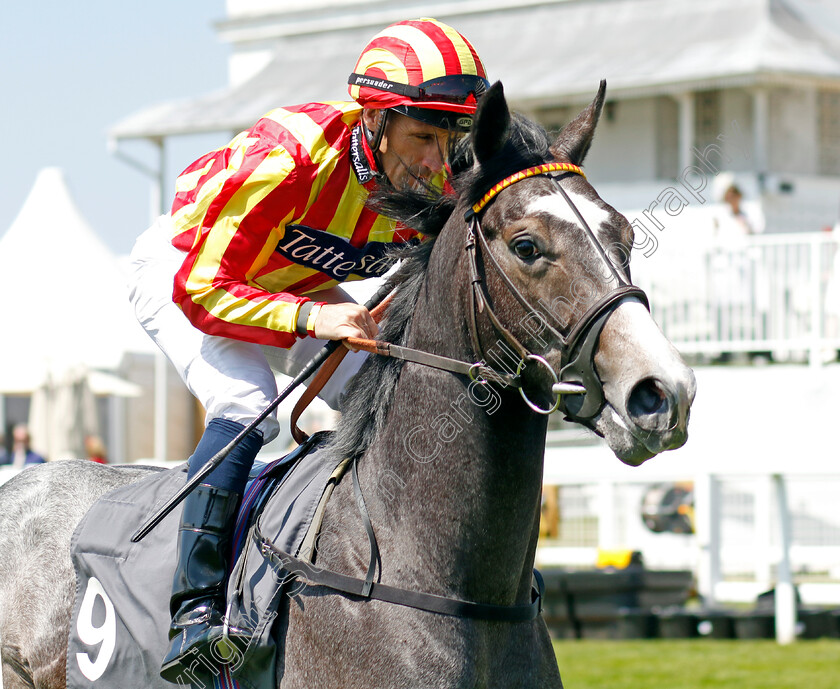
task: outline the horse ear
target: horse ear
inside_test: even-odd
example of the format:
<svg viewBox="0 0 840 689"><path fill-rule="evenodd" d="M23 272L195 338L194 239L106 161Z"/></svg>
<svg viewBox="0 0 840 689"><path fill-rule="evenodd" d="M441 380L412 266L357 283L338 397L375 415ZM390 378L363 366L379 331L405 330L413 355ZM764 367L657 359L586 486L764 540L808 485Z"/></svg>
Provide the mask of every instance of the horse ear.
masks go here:
<svg viewBox="0 0 840 689"><path fill-rule="evenodd" d="M592 103L573 120L565 126L551 148L551 152L559 162L567 162L577 165L581 165L588 152L593 140L596 127L605 100L606 80L601 80L597 95Z"/></svg>
<svg viewBox="0 0 840 689"><path fill-rule="evenodd" d="M477 107L470 135L475 157L480 165L486 162L501 150L508 138L511 118L501 82L496 81L481 98Z"/></svg>

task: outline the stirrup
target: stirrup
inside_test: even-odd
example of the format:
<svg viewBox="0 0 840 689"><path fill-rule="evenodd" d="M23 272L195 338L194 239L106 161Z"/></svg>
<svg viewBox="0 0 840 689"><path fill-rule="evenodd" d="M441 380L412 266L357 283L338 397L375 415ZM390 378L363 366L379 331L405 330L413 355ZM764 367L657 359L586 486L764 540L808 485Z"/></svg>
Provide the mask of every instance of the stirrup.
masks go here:
<svg viewBox="0 0 840 689"><path fill-rule="evenodd" d="M209 620L181 628L171 639L170 648L161 665L160 676L170 682L182 684L194 683L196 679L217 676L223 666L229 666L232 671L236 671L240 666L247 646L252 635L246 630L230 626L225 620L221 625L217 616L213 621L218 624L208 624Z"/></svg>

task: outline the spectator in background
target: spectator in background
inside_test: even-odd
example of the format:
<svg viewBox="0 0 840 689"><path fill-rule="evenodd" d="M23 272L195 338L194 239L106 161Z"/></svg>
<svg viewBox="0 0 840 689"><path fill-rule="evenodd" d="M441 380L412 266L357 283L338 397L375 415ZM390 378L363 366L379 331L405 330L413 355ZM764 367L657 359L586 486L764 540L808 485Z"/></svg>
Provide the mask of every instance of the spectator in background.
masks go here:
<svg viewBox="0 0 840 689"><path fill-rule="evenodd" d="M743 194L731 173L721 173L714 182L721 203L713 221L715 244L710 255L710 270L712 302L716 309L717 339L722 343L740 339L759 340L768 339L768 315L770 300L770 286L769 277L763 265L763 256L761 247L749 242L746 238L764 231L762 216L746 211L743 204ZM772 352L762 350L748 352L749 359L755 363L772 361ZM723 362L731 361L731 354L725 348L717 360Z"/></svg>
<svg viewBox="0 0 840 689"><path fill-rule="evenodd" d="M85 446L88 460L98 463L103 464L108 464L106 450L103 440L97 436L87 436L85 439Z"/></svg>
<svg viewBox="0 0 840 689"><path fill-rule="evenodd" d="M732 172L722 172L713 179L711 191L713 199L717 202L713 207L712 228L712 234L716 242L720 245L743 244L743 239L748 236L763 233L765 228L765 222L760 203L754 202L745 202L743 189L736 183L735 176Z"/></svg>
<svg viewBox="0 0 840 689"><path fill-rule="evenodd" d="M730 236L744 236L754 234L759 230L743 210L742 205L743 195L740 189L736 184L732 183L726 189L723 196L724 205L726 210L724 214L716 220L716 233L723 237Z"/></svg>
<svg viewBox="0 0 840 689"><path fill-rule="evenodd" d="M42 456L31 450L30 445L31 440L28 428L25 424L18 424L13 428L12 437L12 451L10 455L6 454L5 451L0 456L0 464L11 465L16 468L23 468L28 465L44 463L46 461Z"/></svg>

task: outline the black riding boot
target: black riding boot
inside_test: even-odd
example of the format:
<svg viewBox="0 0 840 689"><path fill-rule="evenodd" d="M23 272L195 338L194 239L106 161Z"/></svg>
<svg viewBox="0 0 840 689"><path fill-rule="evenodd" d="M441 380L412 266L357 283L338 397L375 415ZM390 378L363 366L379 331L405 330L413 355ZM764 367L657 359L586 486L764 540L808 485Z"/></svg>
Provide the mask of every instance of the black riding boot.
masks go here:
<svg viewBox="0 0 840 689"><path fill-rule="evenodd" d="M185 500L179 533L178 560L174 578L170 606L172 621L170 632L170 649L162 663L161 676L172 683L180 676L184 684L190 684L189 676L197 669L204 674L221 662L220 651L210 648L221 639L225 608L227 572L231 555L232 537L241 494L204 484L200 484ZM235 644L241 634L241 630L231 629L228 636Z"/></svg>

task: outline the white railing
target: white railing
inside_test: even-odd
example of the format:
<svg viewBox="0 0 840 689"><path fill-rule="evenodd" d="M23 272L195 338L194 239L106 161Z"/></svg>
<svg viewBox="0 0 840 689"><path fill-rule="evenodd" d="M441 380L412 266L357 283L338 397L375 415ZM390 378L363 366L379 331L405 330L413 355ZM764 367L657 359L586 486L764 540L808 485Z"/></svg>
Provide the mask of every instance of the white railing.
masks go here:
<svg viewBox="0 0 840 689"><path fill-rule="evenodd" d="M654 318L682 353L712 355L731 352L770 352L783 361L807 360L817 365L827 354L840 348L840 261L837 236L827 233L798 233L749 236L727 245L700 242L684 248L646 270L643 259L634 279L649 293Z"/></svg>
<svg viewBox="0 0 840 689"><path fill-rule="evenodd" d="M674 484L673 480L652 482L619 480L604 477L564 483L547 476L548 490L558 489L559 525L548 538L541 538L538 550L539 566L594 567L599 549L628 548L642 552L646 566L655 569L687 569L695 573L699 590L707 601L749 602L778 583L783 542L778 524L780 517L772 476L758 473L751 475L702 474L678 483L694 492L694 533L652 533L642 522L642 498L653 485ZM840 475L791 475L782 478L787 486L790 532L789 552L793 579L805 603L817 605L840 605L840 519L835 508Z"/></svg>

